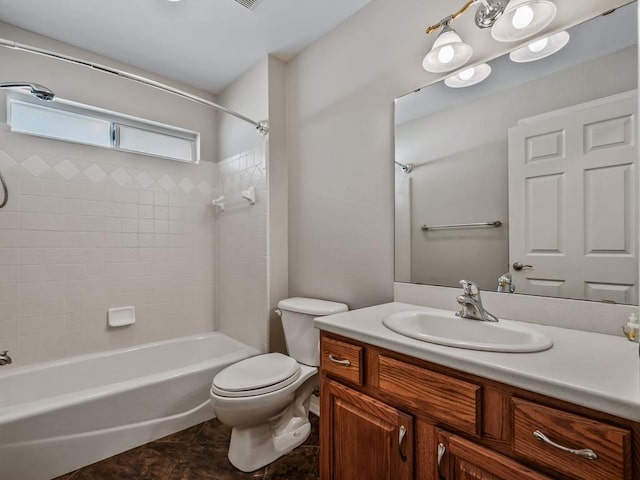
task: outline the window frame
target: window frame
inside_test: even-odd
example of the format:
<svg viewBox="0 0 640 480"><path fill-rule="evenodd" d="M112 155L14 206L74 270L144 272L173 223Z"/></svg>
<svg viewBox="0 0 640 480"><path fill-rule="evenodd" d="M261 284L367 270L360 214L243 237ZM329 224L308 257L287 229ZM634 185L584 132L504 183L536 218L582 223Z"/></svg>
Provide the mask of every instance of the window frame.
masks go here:
<svg viewBox="0 0 640 480"><path fill-rule="evenodd" d="M200 132L195 131L115 112L97 107L82 104L57 97L53 102L45 102L25 93L17 92L9 92L6 97L6 122L11 132L100 148L105 148L125 153L130 153L191 164L200 164ZM110 123L109 145L74 140L44 133L35 133L22 130L12 125L14 105L22 105L33 106L51 112L62 112L91 120L105 121ZM175 139L183 140L190 143L191 160L174 156L152 153L120 147L120 127L127 127Z"/></svg>

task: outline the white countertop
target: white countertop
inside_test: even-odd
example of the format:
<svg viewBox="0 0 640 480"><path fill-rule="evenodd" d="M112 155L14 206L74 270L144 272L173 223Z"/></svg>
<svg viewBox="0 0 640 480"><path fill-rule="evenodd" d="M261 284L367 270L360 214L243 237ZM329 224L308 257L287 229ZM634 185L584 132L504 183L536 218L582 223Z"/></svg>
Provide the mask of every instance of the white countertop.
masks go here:
<svg viewBox="0 0 640 480"><path fill-rule="evenodd" d="M640 367L639 346L622 337L534 324L527 324L552 338L554 345L550 350L534 353L500 353L479 351L448 347L415 340L396 333L386 328L382 323L383 318L394 313L406 311L432 311L436 309L403 303L394 302L314 319L314 324L316 328L442 365L618 416L640 422Z"/></svg>

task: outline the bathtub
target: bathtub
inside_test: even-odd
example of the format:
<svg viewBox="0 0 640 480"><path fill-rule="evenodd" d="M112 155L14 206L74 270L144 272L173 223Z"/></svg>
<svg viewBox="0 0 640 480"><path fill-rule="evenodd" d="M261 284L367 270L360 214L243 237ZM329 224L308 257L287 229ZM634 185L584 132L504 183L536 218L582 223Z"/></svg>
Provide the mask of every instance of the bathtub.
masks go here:
<svg viewBox="0 0 640 480"><path fill-rule="evenodd" d="M15 480L38 480L49 479L212 418L213 412L209 402L209 389L214 375L226 366L261 352L217 332L213 332L128 348L74 357L62 360L0 371L0 479Z"/></svg>

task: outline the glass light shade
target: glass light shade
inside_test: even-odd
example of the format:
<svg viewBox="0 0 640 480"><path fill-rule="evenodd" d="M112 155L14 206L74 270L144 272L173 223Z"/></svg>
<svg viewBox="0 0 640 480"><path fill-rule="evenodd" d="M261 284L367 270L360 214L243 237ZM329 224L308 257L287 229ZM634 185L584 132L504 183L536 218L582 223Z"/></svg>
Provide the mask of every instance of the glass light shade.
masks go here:
<svg viewBox="0 0 640 480"><path fill-rule="evenodd" d="M570 39L570 34L564 30L553 35L537 40L522 48L512 51L509 56L511 60L517 63L525 63L535 61L549 56L557 52L567 45Z"/></svg>
<svg viewBox="0 0 640 480"><path fill-rule="evenodd" d="M440 73L452 71L460 67L469 61L474 51L471 46L463 42L454 30L447 26L443 30L435 41L433 46L424 58L423 63L423 68L427 71L434 73Z"/></svg>
<svg viewBox="0 0 640 480"><path fill-rule="evenodd" d="M533 20L535 15L533 9L527 5L525 5L516 9L512 17L512 25L515 29L520 30L527 27L531 24Z"/></svg>
<svg viewBox="0 0 640 480"><path fill-rule="evenodd" d="M550 0L511 0L508 4L502 16L497 19L491 29L491 35L495 40L503 42L512 42L522 40L536 34L549 25L555 17L557 10L556 5Z"/></svg>
<svg viewBox="0 0 640 480"><path fill-rule="evenodd" d="M491 74L491 68L488 64L484 63L461 71L449 77L444 80L445 85L451 88L462 88L474 85L479 83L486 79Z"/></svg>
<svg viewBox="0 0 640 480"><path fill-rule="evenodd" d="M546 48L549 42L549 38L547 37L543 37L543 38L530 43L527 47L528 50L534 53L538 53Z"/></svg>

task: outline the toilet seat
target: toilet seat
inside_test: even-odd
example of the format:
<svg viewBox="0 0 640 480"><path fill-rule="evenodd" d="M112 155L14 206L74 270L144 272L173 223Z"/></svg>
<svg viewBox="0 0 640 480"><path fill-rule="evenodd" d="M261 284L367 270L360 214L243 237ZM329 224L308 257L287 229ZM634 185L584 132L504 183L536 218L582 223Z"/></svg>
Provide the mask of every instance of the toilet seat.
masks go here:
<svg viewBox="0 0 640 480"><path fill-rule="evenodd" d="M295 382L301 374L301 367L293 358L277 353L270 353L249 358L232 365L224 369L213 378L211 392L223 397L250 397L273 392L282 389Z"/></svg>

